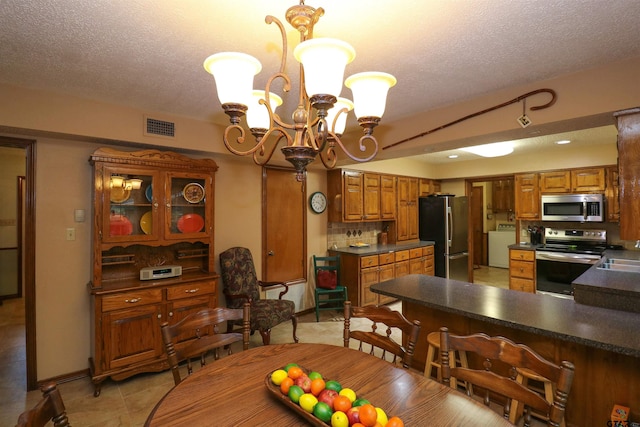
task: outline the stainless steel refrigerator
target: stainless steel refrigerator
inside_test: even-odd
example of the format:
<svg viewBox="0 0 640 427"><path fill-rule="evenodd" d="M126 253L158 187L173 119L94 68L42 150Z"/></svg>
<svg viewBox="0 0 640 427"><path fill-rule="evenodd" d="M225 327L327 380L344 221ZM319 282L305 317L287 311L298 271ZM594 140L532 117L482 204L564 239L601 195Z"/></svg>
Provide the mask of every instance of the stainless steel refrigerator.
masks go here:
<svg viewBox="0 0 640 427"><path fill-rule="evenodd" d="M420 240L435 241L434 253L435 275L440 277L469 282L468 269L468 197L455 197L451 195L419 197L419 234Z"/></svg>

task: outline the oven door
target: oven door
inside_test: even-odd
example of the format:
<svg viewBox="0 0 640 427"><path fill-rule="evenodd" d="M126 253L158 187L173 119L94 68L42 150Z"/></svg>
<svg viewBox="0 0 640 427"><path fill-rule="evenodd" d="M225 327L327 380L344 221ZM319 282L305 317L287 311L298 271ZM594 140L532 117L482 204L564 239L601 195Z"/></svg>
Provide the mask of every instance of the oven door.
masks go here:
<svg viewBox="0 0 640 427"><path fill-rule="evenodd" d="M585 272L601 258L597 255L539 251L536 251L536 293L544 293L569 298L573 298L572 282Z"/></svg>

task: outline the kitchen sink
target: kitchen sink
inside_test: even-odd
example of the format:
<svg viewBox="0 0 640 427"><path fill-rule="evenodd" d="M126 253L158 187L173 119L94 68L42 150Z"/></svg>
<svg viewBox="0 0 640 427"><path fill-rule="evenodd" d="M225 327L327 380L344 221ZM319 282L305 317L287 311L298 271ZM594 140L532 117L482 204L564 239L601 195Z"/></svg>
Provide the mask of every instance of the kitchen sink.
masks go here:
<svg viewBox="0 0 640 427"><path fill-rule="evenodd" d="M624 272L631 272L640 273L640 260L625 259L617 258L605 258L595 267L603 270L617 271Z"/></svg>

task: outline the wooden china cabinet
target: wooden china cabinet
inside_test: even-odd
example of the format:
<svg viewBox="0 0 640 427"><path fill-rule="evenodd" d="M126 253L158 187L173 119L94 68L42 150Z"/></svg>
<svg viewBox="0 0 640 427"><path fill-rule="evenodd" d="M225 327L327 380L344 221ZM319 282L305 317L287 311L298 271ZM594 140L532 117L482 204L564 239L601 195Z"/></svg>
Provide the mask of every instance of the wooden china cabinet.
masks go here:
<svg viewBox="0 0 640 427"><path fill-rule="evenodd" d="M94 395L99 396L102 382L106 379L121 380L142 372L157 372L168 368L164 354L159 325L165 321L176 322L195 311L217 305L217 275L214 270L214 175L218 165L211 159L192 159L176 153L151 150L125 152L100 147L89 159L94 169L92 279L88 286L92 305L92 322L90 370L95 389ZM182 343L188 342L193 337L183 336Z"/></svg>

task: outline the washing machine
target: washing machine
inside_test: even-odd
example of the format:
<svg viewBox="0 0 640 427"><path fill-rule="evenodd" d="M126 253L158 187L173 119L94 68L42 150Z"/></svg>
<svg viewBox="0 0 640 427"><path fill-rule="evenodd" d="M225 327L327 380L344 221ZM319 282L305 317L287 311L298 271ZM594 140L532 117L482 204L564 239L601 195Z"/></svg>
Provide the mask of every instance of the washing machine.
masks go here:
<svg viewBox="0 0 640 427"><path fill-rule="evenodd" d="M496 231L489 231L488 241L489 245L489 255L488 253L489 266L494 267L509 268L509 251L508 247L516 243L516 228L515 224L509 223L502 223L497 225Z"/></svg>

